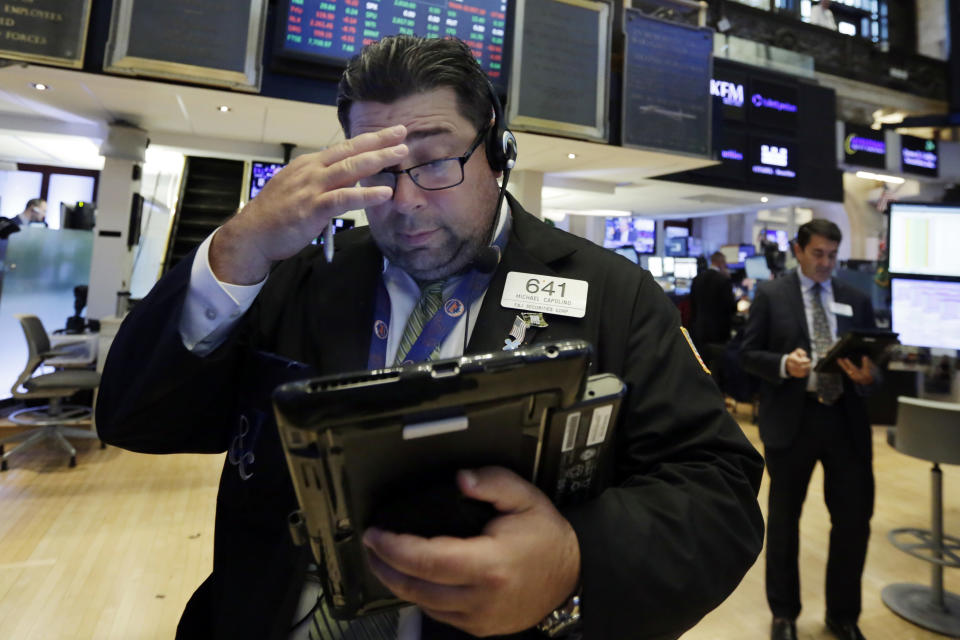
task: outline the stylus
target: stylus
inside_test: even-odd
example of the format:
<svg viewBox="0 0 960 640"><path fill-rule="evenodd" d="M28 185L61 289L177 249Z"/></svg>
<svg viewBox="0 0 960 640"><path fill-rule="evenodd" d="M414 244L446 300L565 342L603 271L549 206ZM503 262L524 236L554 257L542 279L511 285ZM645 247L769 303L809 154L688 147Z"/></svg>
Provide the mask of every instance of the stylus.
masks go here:
<svg viewBox="0 0 960 640"><path fill-rule="evenodd" d="M331 221L325 228L323 232L323 245L324 255L327 263L332 263L334 252L334 231L333 222Z"/></svg>

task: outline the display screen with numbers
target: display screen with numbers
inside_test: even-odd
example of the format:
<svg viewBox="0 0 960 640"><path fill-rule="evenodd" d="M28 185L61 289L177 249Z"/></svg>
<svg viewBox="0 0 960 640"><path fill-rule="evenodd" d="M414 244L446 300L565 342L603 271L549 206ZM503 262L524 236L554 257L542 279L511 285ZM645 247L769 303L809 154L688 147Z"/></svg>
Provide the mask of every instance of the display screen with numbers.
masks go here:
<svg viewBox="0 0 960 640"><path fill-rule="evenodd" d="M284 0L278 54L341 67L365 45L389 35L406 34L430 37L454 36L466 42L494 84L504 86L505 50L507 22L507 0L468 0L464 2L449 0Z"/></svg>

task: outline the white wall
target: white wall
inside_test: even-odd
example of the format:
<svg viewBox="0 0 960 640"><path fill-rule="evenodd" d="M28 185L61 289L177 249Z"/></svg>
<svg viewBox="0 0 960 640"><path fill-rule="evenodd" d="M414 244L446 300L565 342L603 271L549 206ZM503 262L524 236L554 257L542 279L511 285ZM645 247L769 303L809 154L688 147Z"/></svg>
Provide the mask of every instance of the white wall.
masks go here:
<svg viewBox="0 0 960 640"><path fill-rule="evenodd" d="M0 170L0 216L11 218L17 215L23 211L28 200L39 197L41 192L42 174L38 172L12 171L6 171Z"/></svg>

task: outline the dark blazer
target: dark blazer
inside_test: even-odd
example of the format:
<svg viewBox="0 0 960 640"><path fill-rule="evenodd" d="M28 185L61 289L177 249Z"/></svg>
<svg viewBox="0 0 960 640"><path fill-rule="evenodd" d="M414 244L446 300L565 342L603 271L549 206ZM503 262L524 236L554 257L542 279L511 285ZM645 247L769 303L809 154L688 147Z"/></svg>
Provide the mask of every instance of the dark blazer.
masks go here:
<svg viewBox="0 0 960 640"><path fill-rule="evenodd" d="M760 551L764 529L756 498L763 462L724 408L722 397L681 334L677 312L647 271L608 251L539 222L510 199L514 223L508 246L490 284L467 352L500 351L518 312L499 306L506 274L513 270L588 280L587 315L582 319L548 316L549 327L537 333L534 341L569 338L584 338L596 346L594 372L614 372L630 384L616 436L615 484L597 499L564 511L580 539L584 632L587 639L676 638L731 593ZM103 373L97 410L98 431L103 441L143 453L222 452L238 439L237 416L260 371L249 371L251 349L263 349L311 364L322 374L365 369L373 319L373 294L383 261L366 228L339 234L334 262L327 264L317 246L279 264L230 340L204 359L184 349L177 329L192 260L185 260L162 279L125 320L113 343ZM255 439L249 427L244 439L254 447L253 475L245 481L227 459L218 496L213 573L189 602L177 634L182 638L286 638L303 580L309 549L292 545L285 517L297 507L275 426L266 423Z"/></svg>
<svg viewBox="0 0 960 640"><path fill-rule="evenodd" d="M730 340L732 320L736 310L736 303L730 278L716 269L707 269L696 276L691 285L690 299L691 303L691 335L698 348L711 343L725 344Z"/></svg>
<svg viewBox="0 0 960 640"><path fill-rule="evenodd" d="M811 354L812 346L798 274L794 271L781 278L760 283L751 306L748 322L744 330L741 361L745 370L761 378L761 395L759 415L759 431L765 446L772 448L783 448L791 445L801 425L802 411L807 382L806 378L779 378L781 357L799 347ZM862 292L834 278L831 282L835 301L848 304L853 308L853 317L837 315L837 336L841 335L854 328L865 329L876 327L871 300ZM846 422L858 431L858 445L870 447L869 423L863 398L849 378L843 376L844 392L838 404L845 413Z"/></svg>

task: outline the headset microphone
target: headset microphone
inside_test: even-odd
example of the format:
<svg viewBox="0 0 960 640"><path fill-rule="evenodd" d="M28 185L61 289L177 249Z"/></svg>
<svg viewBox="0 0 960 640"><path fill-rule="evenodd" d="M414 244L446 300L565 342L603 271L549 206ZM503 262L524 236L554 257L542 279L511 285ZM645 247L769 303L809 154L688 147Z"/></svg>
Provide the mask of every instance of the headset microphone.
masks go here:
<svg viewBox="0 0 960 640"><path fill-rule="evenodd" d="M496 270L500 260L500 249L495 245L491 245L482 248L478 251L473 260L470 266L475 270L485 274L489 274Z"/></svg>

